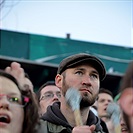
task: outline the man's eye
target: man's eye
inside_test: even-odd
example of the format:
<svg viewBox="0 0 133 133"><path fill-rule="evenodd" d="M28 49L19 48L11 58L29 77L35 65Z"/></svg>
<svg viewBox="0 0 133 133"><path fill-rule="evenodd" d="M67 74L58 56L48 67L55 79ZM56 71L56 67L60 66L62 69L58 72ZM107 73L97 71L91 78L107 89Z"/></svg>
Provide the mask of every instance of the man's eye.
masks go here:
<svg viewBox="0 0 133 133"><path fill-rule="evenodd" d="M81 75L83 75L83 72L81 71L77 71L76 74Z"/></svg>
<svg viewBox="0 0 133 133"><path fill-rule="evenodd" d="M99 101L101 102L102 103L106 100L103 99Z"/></svg>
<svg viewBox="0 0 133 133"><path fill-rule="evenodd" d="M98 75L94 74L93 75L92 73L91 78L96 79L98 79Z"/></svg>
<svg viewBox="0 0 133 133"><path fill-rule="evenodd" d="M59 98L61 98L61 93L58 93L57 96Z"/></svg>
<svg viewBox="0 0 133 133"><path fill-rule="evenodd" d="M9 98L9 100L10 102L19 103L19 99L16 97L13 97Z"/></svg>
<svg viewBox="0 0 133 133"><path fill-rule="evenodd" d="M45 94L45 97L51 97L52 94Z"/></svg>

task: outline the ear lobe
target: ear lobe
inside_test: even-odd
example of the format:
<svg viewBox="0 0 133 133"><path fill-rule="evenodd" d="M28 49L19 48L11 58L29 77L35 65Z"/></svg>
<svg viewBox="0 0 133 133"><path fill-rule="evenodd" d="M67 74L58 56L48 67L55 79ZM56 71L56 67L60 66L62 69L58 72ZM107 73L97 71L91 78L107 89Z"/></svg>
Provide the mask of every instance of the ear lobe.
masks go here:
<svg viewBox="0 0 133 133"><path fill-rule="evenodd" d="M120 102L119 100L120 104L120 105L123 111L129 116L133 116L133 88L129 88L125 89L122 93L120 97Z"/></svg>
<svg viewBox="0 0 133 133"><path fill-rule="evenodd" d="M59 74L57 74L55 78L55 83L58 88L61 88L62 86L62 76Z"/></svg>

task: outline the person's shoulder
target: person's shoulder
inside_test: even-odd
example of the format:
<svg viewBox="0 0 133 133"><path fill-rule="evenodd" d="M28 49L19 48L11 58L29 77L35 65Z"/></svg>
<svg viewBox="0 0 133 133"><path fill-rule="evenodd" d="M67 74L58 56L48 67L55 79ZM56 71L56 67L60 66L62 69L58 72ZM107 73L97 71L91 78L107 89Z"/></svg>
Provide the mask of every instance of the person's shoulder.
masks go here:
<svg viewBox="0 0 133 133"><path fill-rule="evenodd" d="M47 121L45 121L41 119L40 118L39 125L38 124L36 128L37 132L38 133L48 133L47 128Z"/></svg>
<svg viewBox="0 0 133 133"><path fill-rule="evenodd" d="M38 126L39 132L36 133L46 133L53 132L51 133L58 132L59 133L65 130L67 130L67 128L61 125L57 125L53 123L49 122L45 120L40 120L40 125L39 128ZM45 129L44 130L44 128L45 128Z"/></svg>

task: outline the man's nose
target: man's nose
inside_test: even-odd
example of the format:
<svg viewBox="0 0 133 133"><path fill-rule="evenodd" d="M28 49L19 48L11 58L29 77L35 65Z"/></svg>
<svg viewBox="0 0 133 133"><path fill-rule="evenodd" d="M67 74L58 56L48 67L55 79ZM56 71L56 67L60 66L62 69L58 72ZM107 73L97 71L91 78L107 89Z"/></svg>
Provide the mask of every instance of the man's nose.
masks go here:
<svg viewBox="0 0 133 133"><path fill-rule="evenodd" d="M85 75L82 80L82 84L85 85L89 85L90 86L91 85L91 81L90 76L86 75Z"/></svg>
<svg viewBox="0 0 133 133"><path fill-rule="evenodd" d="M53 99L59 99L57 95L58 94L54 94Z"/></svg>
<svg viewBox="0 0 133 133"><path fill-rule="evenodd" d="M108 105L110 102L107 100L105 100L105 105Z"/></svg>

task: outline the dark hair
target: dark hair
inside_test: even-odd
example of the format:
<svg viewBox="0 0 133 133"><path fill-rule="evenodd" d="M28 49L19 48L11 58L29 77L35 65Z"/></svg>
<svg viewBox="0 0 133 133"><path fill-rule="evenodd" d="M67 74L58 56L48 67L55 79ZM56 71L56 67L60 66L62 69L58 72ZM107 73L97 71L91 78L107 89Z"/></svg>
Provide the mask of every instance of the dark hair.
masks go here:
<svg viewBox="0 0 133 133"><path fill-rule="evenodd" d="M133 88L133 62L132 60L129 64L124 76L123 77L121 81L120 89L120 93L122 93L126 88L131 87ZM123 116L127 126L131 131L129 124L130 126L129 122L129 118L125 112L123 112Z"/></svg>
<svg viewBox="0 0 133 133"><path fill-rule="evenodd" d="M36 133L36 132L35 128L37 124L39 124L38 120L39 121L38 107L35 101L35 97L34 99L33 95L29 89L27 89L23 90L19 85L19 84L15 78L11 75L2 70L0 70L0 76L7 78L14 82L17 86L20 92L22 97L25 96L29 98L30 100L28 104L24 107L24 116L23 129L22 133Z"/></svg>
<svg viewBox="0 0 133 133"><path fill-rule="evenodd" d="M133 87L133 62L132 60L129 64L127 69L121 81L120 89L120 93L121 92L127 88L128 87Z"/></svg>
<svg viewBox="0 0 133 133"><path fill-rule="evenodd" d="M109 90L104 88L100 88L100 89L98 94L105 93L109 95L113 98L113 93ZM98 96L97 100L98 100L99 96Z"/></svg>
<svg viewBox="0 0 133 133"><path fill-rule="evenodd" d="M25 78L31 79L30 78L29 76L28 73L23 73L25 74Z"/></svg>
<svg viewBox="0 0 133 133"><path fill-rule="evenodd" d="M41 95L41 93L40 93L42 89L46 86L51 85L55 85L56 86L54 81L48 81L42 85L36 93L36 97L39 104L40 97Z"/></svg>
<svg viewBox="0 0 133 133"><path fill-rule="evenodd" d="M35 100L36 100L33 95L30 89L29 90L23 91L22 90L22 95L26 96L30 98L30 101L26 107L25 105L24 111L25 115L24 120L23 129L24 129L23 133L36 133L36 132L35 128L38 123L39 125L39 117L38 110L38 106Z"/></svg>

